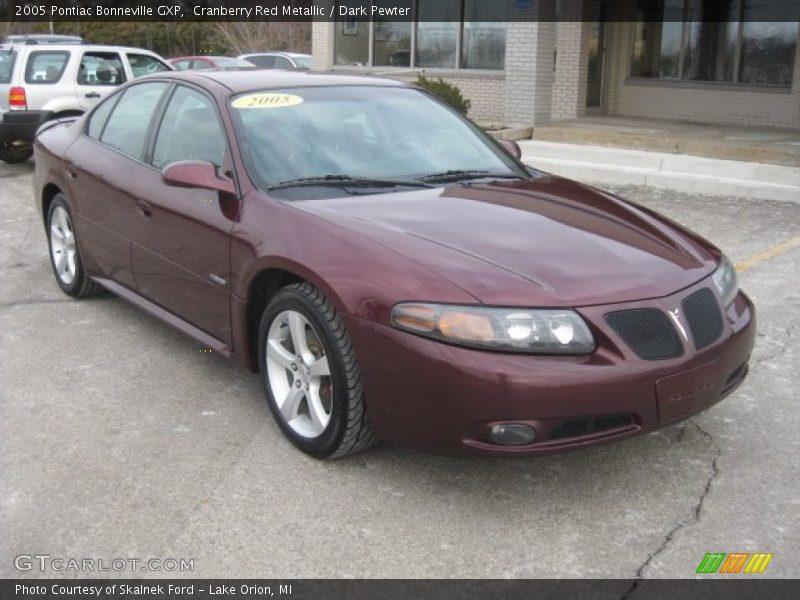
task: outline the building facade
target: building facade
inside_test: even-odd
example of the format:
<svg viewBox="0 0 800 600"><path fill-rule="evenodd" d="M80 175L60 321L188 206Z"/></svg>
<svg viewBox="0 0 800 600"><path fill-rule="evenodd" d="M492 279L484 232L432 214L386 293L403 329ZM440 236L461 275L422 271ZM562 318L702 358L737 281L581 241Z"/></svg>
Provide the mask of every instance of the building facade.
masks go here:
<svg viewBox="0 0 800 600"><path fill-rule="evenodd" d="M410 80L423 69L428 77L440 77L457 85L472 102L471 118L484 123L527 126L600 114L715 124L800 129L800 24L796 21L755 21L761 0L536 0L530 4L537 18L501 21L491 12L504 3L484 0L413 0L416 21L314 22L312 45L316 69L361 69Z"/></svg>

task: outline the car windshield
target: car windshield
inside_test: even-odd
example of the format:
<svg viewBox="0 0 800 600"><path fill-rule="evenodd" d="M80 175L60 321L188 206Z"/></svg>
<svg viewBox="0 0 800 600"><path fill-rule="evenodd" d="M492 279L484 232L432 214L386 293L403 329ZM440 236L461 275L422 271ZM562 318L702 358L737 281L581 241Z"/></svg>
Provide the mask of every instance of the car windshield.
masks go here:
<svg viewBox="0 0 800 600"><path fill-rule="evenodd" d="M288 188L293 181L306 188L319 179L319 185L334 188L346 179L358 180L362 187L370 180L383 183L395 181L417 185L421 182L442 182L492 177L509 178L527 177L525 171L509 156L488 139L487 135L452 110L415 88L367 86L327 86L250 92L233 97L230 104L248 171L255 184L266 191L277 186Z"/></svg>
<svg viewBox="0 0 800 600"><path fill-rule="evenodd" d="M16 57L16 52L12 49L0 49L0 83L10 83L13 68Z"/></svg>

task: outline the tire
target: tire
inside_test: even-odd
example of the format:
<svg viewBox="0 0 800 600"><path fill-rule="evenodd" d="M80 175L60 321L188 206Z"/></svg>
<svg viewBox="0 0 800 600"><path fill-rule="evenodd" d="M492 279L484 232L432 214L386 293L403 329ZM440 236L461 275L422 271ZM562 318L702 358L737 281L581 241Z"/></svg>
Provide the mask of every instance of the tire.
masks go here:
<svg viewBox="0 0 800 600"><path fill-rule="evenodd" d="M103 288L90 279L83 268L70 210L65 196L59 192L54 198L50 206L47 217L47 236L50 261L57 284L67 295L77 298L83 298L98 295L104 292Z"/></svg>
<svg viewBox="0 0 800 600"><path fill-rule="evenodd" d="M21 146L17 146L8 141L4 143L0 143L0 160L9 164L17 164L25 162L33 155L33 148L29 145Z"/></svg>
<svg viewBox="0 0 800 600"><path fill-rule="evenodd" d="M282 432L300 450L319 459L334 459L364 450L377 443L368 419L356 356L343 320L322 293L309 283L299 283L285 287L277 293L264 310L260 324L258 338L258 358L262 383L271 410Z"/></svg>

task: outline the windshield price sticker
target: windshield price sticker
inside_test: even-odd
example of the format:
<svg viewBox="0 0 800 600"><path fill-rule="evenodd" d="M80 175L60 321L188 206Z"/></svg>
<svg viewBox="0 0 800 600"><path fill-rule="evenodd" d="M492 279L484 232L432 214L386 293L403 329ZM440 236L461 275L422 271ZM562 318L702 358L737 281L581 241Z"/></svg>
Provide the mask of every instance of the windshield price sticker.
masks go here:
<svg viewBox="0 0 800 600"><path fill-rule="evenodd" d="M276 93L259 93L243 96L238 98L232 102L232 107L239 109L266 109L281 108L293 106L303 103L303 98L296 95Z"/></svg>

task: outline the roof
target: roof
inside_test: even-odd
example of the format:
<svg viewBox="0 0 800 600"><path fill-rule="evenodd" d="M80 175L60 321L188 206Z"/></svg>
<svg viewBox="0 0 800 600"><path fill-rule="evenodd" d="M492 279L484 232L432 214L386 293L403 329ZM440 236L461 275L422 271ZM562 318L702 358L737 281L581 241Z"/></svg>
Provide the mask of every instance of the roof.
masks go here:
<svg viewBox="0 0 800 600"><path fill-rule="evenodd" d="M151 55L160 58L158 54L146 49L135 47L98 44L89 44L85 43L79 44L66 43L54 44L18 44L14 43L6 44L0 44L0 48L7 49L12 48L16 50L23 48L27 48L32 52L64 50L69 51L77 49L83 51L112 52L117 52L122 51L139 53Z"/></svg>
<svg viewBox="0 0 800 600"><path fill-rule="evenodd" d="M293 58L302 58L304 57L311 58L310 54L290 52L280 51L263 51L259 52L257 51L255 52L249 52L239 55L240 58L248 56L287 56Z"/></svg>
<svg viewBox="0 0 800 600"><path fill-rule="evenodd" d="M205 70L192 70L158 73L157 76L179 79L204 85L210 80L220 84L234 93L265 89L274 89L294 87L314 87L355 85L374 86L404 86L404 83L396 80L364 75L355 75L351 73L326 73L302 71L266 70L225 70L207 69Z"/></svg>

